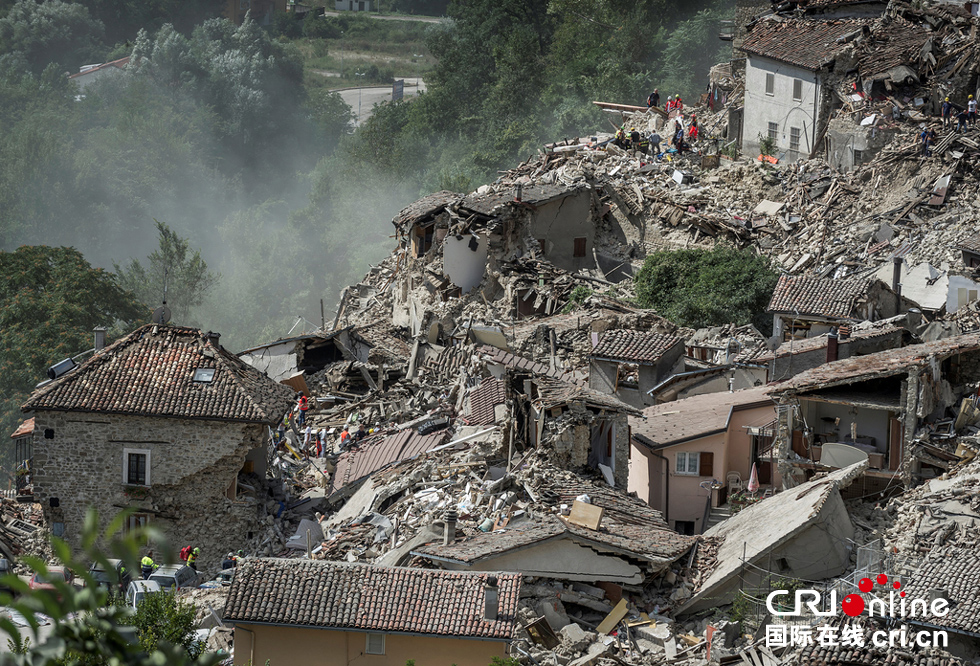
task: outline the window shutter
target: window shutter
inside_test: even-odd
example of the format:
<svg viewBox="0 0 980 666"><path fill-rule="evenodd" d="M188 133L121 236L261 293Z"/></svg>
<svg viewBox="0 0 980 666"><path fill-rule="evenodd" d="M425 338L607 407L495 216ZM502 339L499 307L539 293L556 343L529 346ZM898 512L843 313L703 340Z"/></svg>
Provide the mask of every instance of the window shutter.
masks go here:
<svg viewBox="0 0 980 666"><path fill-rule="evenodd" d="M700 466L699 475L713 477L713 452L700 452Z"/></svg>
<svg viewBox="0 0 980 666"><path fill-rule="evenodd" d="M573 238L573 257L585 257L586 255L587 239L588 238L584 237Z"/></svg>
<svg viewBox="0 0 980 666"><path fill-rule="evenodd" d="M366 654L372 654L381 655L385 654L384 635L380 633L368 633L366 636Z"/></svg>

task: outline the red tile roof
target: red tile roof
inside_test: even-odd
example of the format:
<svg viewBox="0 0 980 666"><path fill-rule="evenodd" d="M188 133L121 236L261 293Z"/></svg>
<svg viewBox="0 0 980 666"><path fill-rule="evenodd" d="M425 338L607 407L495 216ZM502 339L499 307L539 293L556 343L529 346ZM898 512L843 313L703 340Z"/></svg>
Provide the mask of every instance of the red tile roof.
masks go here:
<svg viewBox="0 0 980 666"><path fill-rule="evenodd" d="M630 417L629 421L633 437L653 450L726 431L732 412L742 409L769 406L775 419L775 411L772 400L767 394L767 386L737 391L702 394L649 407L643 410L643 417Z"/></svg>
<svg viewBox="0 0 980 666"><path fill-rule="evenodd" d="M506 382L488 376L474 389L467 396L468 403L465 415L468 422L474 424L489 425L496 422L496 405L505 403L507 397Z"/></svg>
<svg viewBox="0 0 980 666"><path fill-rule="evenodd" d="M547 377L578 385L585 385L584 380L578 378L574 373L552 368L544 364L489 345L483 345L476 350L489 361L501 364L509 368L520 370L525 370L533 374Z"/></svg>
<svg viewBox="0 0 980 666"><path fill-rule="evenodd" d="M363 440L362 443L341 454L338 460L329 491L331 495L339 491L347 485L363 479L390 464L415 457L443 443L449 430L443 430L422 436L414 428L406 428L386 436L382 435Z"/></svg>
<svg viewBox="0 0 980 666"><path fill-rule="evenodd" d="M292 407L294 396L292 389L276 382L205 337L199 329L149 324L136 330L89 358L77 368L35 391L22 408L25 412L46 410L101 413L274 424ZM193 381L196 369L214 369L213 379L207 382Z"/></svg>
<svg viewBox="0 0 980 666"><path fill-rule="evenodd" d="M509 640L514 636L521 581L520 573L470 573L293 559L244 559L239 565L228 595L224 619L238 623L260 623L395 633L401 632L449 637ZM490 576L495 576L499 587L498 618L492 621L485 619L485 589Z"/></svg>
<svg viewBox="0 0 980 666"><path fill-rule="evenodd" d="M426 196L412 203L397 214L392 221L393 225L402 230L406 230L412 225L440 213L454 202L462 199L464 195L443 190Z"/></svg>
<svg viewBox="0 0 980 666"><path fill-rule="evenodd" d="M622 329L605 332L592 352L591 357L651 364L655 363L667 352L679 344L683 345L683 340L676 336Z"/></svg>
<svg viewBox="0 0 980 666"><path fill-rule="evenodd" d="M20 424L16 430L11 434L11 438L15 439L33 433L35 422L34 417L31 417Z"/></svg>
<svg viewBox="0 0 980 666"><path fill-rule="evenodd" d="M929 618L928 623L943 628L975 634L977 626L976 621L980 608L980 557L975 548L965 548L957 546L950 546L941 549L933 548L927 557L921 561L918 568L909 578L904 587L909 599L929 599L931 590L942 590L946 592L944 598L948 599L950 610L944 617L937 616Z"/></svg>
<svg viewBox="0 0 980 666"><path fill-rule="evenodd" d="M120 69L125 69L129 62L130 58L131 57L127 56L126 57L98 65L77 73L70 75L68 79L73 79L87 75L110 67L114 67Z"/></svg>
<svg viewBox="0 0 980 666"><path fill-rule="evenodd" d="M844 20L824 21L800 19L766 19L758 22L746 36L741 48L748 53L769 58L814 71L829 63L847 45L837 40L866 26L870 22L863 20Z"/></svg>
<svg viewBox="0 0 980 666"><path fill-rule="evenodd" d="M868 296L871 280L865 279L838 279L783 275L779 279L766 312L819 316L833 318L853 318L858 303Z"/></svg>

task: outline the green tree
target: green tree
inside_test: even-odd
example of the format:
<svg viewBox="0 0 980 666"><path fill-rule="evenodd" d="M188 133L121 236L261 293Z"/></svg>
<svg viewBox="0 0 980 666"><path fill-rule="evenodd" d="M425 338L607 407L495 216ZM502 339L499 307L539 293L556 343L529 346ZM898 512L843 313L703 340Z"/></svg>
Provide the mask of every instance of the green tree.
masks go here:
<svg viewBox="0 0 980 666"><path fill-rule="evenodd" d="M649 255L636 278L636 300L640 306L654 309L661 315L678 324L698 328L734 322L739 325L753 323L762 333L771 334L772 324L765 311L778 277L767 259L748 249L741 250L720 243L712 249L663 250Z"/></svg>
<svg viewBox="0 0 980 666"><path fill-rule="evenodd" d="M88 10L82 5L54 0L39 2L32 0L18 0L4 17L0 19L0 53L19 53L23 55L31 71L38 74L54 62L62 71L78 71L78 66L98 60L104 28L101 22L91 17Z"/></svg>
<svg viewBox="0 0 980 666"><path fill-rule="evenodd" d="M132 624L136 628L141 646L148 652L152 651L157 645L163 642L182 647L191 658L197 658L203 651L204 645L195 637L195 609L193 605L179 601L175 594L162 593L146 595L139 605L132 619Z"/></svg>
<svg viewBox="0 0 980 666"><path fill-rule="evenodd" d="M105 326L120 334L147 320L149 312L132 294L118 285L114 274L92 267L76 249L63 247L25 246L13 252L0 252L0 377L0 410L3 435L9 435L22 419L20 407L36 384L46 378L45 370L53 364L92 348L93 327ZM4 461L4 467L10 472L10 459Z"/></svg>
<svg viewBox="0 0 980 666"><path fill-rule="evenodd" d="M4 582L20 596L14 601L9 594L0 595L0 602L18 611L29 623L29 629L22 632L8 617L0 618L0 629L10 636L11 652L0 656L0 666L210 666L221 658L214 654L203 654L187 622L188 607L179 604L168 594L153 595L169 598L152 601L151 605L135 614L123 606L110 603L108 591L97 586L88 571L90 561L99 562L105 570L115 572L106 559L111 557L122 560L131 571L138 570L139 542L150 539L165 550L170 550L161 534L149 527L119 537L129 511L124 511L114 517L104 532L100 533L97 513L88 511L81 530L81 552L75 557L65 541L51 536L52 549L59 564L74 570L84 586L80 589L54 578L54 590L29 590L27 584L15 575L4 576ZM38 643L38 612L47 615L54 624L50 634L44 642ZM34 572L47 573L48 566L37 558L25 557L21 560ZM150 628L150 620L162 623Z"/></svg>
<svg viewBox="0 0 980 666"><path fill-rule="evenodd" d="M126 267L114 265L120 284L135 294L145 304L152 307L165 300L173 315L173 323L186 324L193 308L202 305L221 277L211 272L198 250L192 250L188 240L179 236L164 223L154 220L159 236L159 248L149 255L145 266L134 258Z"/></svg>

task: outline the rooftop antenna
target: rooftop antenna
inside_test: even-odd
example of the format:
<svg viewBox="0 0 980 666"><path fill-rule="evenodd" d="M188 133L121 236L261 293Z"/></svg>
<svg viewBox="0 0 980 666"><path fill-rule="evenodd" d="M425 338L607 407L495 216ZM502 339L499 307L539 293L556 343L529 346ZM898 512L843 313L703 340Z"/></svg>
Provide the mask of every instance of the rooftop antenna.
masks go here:
<svg viewBox="0 0 980 666"><path fill-rule="evenodd" d="M164 292L162 305L155 310L152 316L152 323L160 325L167 324L171 318L171 310L167 307L168 269L166 266L164 272Z"/></svg>

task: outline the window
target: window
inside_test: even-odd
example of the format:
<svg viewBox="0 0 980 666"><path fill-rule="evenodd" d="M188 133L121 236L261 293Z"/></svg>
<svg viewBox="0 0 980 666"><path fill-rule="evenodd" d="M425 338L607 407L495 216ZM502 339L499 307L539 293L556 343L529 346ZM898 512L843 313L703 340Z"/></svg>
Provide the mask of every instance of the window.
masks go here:
<svg viewBox="0 0 980 666"><path fill-rule="evenodd" d="M546 240L543 238L538 238L537 241L539 245L541 254L541 256L545 256L546 248Z"/></svg>
<svg viewBox="0 0 980 666"><path fill-rule="evenodd" d="M863 150L853 149L853 164L855 167L861 165L863 162Z"/></svg>
<svg viewBox="0 0 980 666"><path fill-rule="evenodd" d="M766 86L765 90L766 94L771 96L774 95L774 74L770 73L766 73Z"/></svg>
<svg viewBox="0 0 980 666"><path fill-rule="evenodd" d="M150 486L150 450L123 449L123 483L129 485Z"/></svg>
<svg viewBox="0 0 980 666"><path fill-rule="evenodd" d="M583 237L574 238L574 248L573 257L586 257L586 250L587 238Z"/></svg>
<svg viewBox="0 0 980 666"><path fill-rule="evenodd" d="M216 370L213 368L196 368L194 371L193 382L202 383L211 383L214 377Z"/></svg>
<svg viewBox="0 0 980 666"><path fill-rule="evenodd" d="M799 151L800 145L800 140L801 132L800 128L792 127L790 130L790 151Z"/></svg>
<svg viewBox="0 0 980 666"><path fill-rule="evenodd" d="M699 471L699 453L695 452L680 452L676 454L676 474L698 475Z"/></svg>
<svg viewBox="0 0 980 666"><path fill-rule="evenodd" d="M149 520L149 514L143 513L135 513L129 515L126 520L123 527L124 533L131 533L148 526ZM142 543L146 543L146 535L143 535Z"/></svg>
<svg viewBox="0 0 980 666"><path fill-rule="evenodd" d="M802 101L802 80L798 79L794 79L793 86L793 99L797 101Z"/></svg>
<svg viewBox="0 0 980 666"><path fill-rule="evenodd" d="M776 141L778 136L778 124L773 122L768 122L768 138L772 140L772 141Z"/></svg>
<svg viewBox="0 0 980 666"><path fill-rule="evenodd" d="M384 634L378 633L368 633L366 636L366 654L383 655L385 654L385 638Z"/></svg>
<svg viewBox="0 0 980 666"><path fill-rule="evenodd" d="M713 452L680 452L676 454L675 473L680 474L702 476L713 476Z"/></svg>

